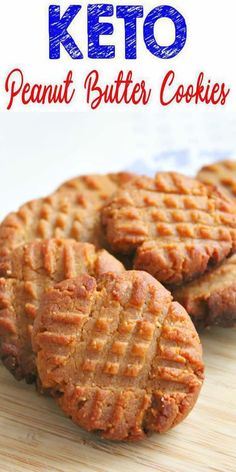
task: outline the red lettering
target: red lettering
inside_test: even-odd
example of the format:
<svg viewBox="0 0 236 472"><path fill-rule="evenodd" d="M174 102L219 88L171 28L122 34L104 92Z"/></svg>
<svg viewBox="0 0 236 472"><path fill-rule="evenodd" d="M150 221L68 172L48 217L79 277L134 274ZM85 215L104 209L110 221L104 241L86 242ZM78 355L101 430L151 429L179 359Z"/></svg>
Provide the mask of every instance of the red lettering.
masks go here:
<svg viewBox="0 0 236 472"><path fill-rule="evenodd" d="M151 89L147 90L145 81L143 80L139 83L134 83L132 70L125 75L123 71L119 71L117 78L113 84L106 84L103 88L100 84L100 77L98 71L94 70L87 75L84 83L84 87L86 91L86 100L92 109L97 109L102 104L112 103L121 104L121 103L138 105L140 103L144 105L147 105L150 99L151 93Z"/></svg>
<svg viewBox="0 0 236 472"><path fill-rule="evenodd" d="M27 105L31 103L35 103L44 105L54 103L62 103L69 104L73 99L75 92L71 87L73 83L73 75L72 71L69 71L65 80L60 84L51 85L37 84L38 83L32 84L25 82L23 72L19 69L13 69L8 75L5 84L5 91L10 95L9 101L7 106L7 110L11 110L17 97L18 97L23 105Z"/></svg>
<svg viewBox="0 0 236 472"><path fill-rule="evenodd" d="M174 102L178 103L193 103L197 104L202 103L216 105L225 105L228 96L230 92L230 89L226 87L225 83L220 84L216 82L217 83L212 84L211 80L205 81L204 73L202 72L199 74L195 85L193 84L186 85L180 84L174 87L175 77L175 72L171 70L165 76L161 86L160 93L160 102L162 106L167 106Z"/></svg>

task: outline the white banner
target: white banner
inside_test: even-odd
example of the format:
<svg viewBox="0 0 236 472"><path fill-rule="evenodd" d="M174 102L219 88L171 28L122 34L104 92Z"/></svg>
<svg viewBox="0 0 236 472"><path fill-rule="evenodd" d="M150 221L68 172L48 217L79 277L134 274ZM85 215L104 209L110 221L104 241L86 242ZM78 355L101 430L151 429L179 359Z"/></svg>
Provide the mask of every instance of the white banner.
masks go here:
<svg viewBox="0 0 236 472"><path fill-rule="evenodd" d="M186 0L150 1L119 0L102 3L93 2L36 0L13 0L2 2L0 20L0 111L12 111L160 111L164 109L172 109L221 108L234 109L236 102L236 70L234 62L236 4L234 0Z"/></svg>

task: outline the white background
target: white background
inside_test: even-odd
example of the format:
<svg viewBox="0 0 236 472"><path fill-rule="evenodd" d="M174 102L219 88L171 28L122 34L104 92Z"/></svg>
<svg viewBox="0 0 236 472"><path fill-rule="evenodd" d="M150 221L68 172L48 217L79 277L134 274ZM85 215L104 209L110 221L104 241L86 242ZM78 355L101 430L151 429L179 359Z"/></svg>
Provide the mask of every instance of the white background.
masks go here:
<svg viewBox="0 0 236 472"><path fill-rule="evenodd" d="M102 113L98 114L84 113L58 113L54 114L26 113L0 114L0 219L26 201L50 193L63 181L78 174L115 171L126 169L152 175L157 170L176 170L193 176L201 165L224 157L236 158L236 123L235 114L230 112L197 112L193 113L180 112L153 114L131 113Z"/></svg>
<svg viewBox="0 0 236 472"><path fill-rule="evenodd" d="M150 106L146 107L135 107L141 111L145 110L160 111L159 92L161 82L166 72L171 68L176 71L178 83L182 82L186 84L195 83L200 71L204 71L206 78L214 81L225 82L232 89L226 108L235 109L236 99L235 35L236 0L170 0L166 2L157 0L129 1L122 0L110 1L115 6L119 4L139 4L144 5L145 15L155 6L167 3L179 10L185 18L188 26L188 37L186 45L180 54L171 60L164 60L158 59L149 53L144 45L142 34L142 28L143 20L138 20L138 59L134 61L124 59L124 49L123 20L112 19L114 26L114 35L102 38L105 44L115 43L117 56L115 60L83 60L73 61L62 48L61 60L51 62L48 57L48 6L53 3L60 3L61 11L65 11L69 4L83 4L82 10L72 24L70 31L86 57L87 53L86 24L86 9L88 2L59 0L55 2L48 0L2 0L0 14L0 109L4 112L8 100L4 90L5 79L10 70L19 66L24 72L26 82L60 83L65 77L69 69L73 70L76 83L77 93L75 101L69 106L60 105L45 107L38 105L23 107L18 99L13 110L54 111L62 110L71 111L89 111L84 99L83 83L87 73L95 67L101 71L103 81L112 82L120 69L128 70L133 69L136 80L145 79L153 89L153 94ZM159 20L158 25L158 39L164 44L173 40L173 29L169 20ZM196 110L196 105L178 105L178 109ZM102 110L124 110L122 106L101 107ZM206 105L198 105L202 110L206 110ZM133 110L131 106L125 106L125 110ZM176 106L171 105L171 109Z"/></svg>

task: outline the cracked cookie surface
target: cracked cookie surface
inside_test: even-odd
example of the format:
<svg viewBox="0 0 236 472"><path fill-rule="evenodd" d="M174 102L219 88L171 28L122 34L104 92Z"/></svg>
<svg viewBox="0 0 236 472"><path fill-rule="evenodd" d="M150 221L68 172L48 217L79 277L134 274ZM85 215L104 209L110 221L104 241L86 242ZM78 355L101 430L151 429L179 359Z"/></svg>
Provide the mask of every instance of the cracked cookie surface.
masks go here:
<svg viewBox="0 0 236 472"><path fill-rule="evenodd" d="M195 329L187 313L177 302L173 302L171 294L149 274L139 271L126 271L121 274L105 274L97 279L86 274L56 285L48 290L43 297L38 311L33 333L33 343L39 375L43 386L54 391L56 400L65 413L72 418L74 422L86 430L99 432L103 438L115 440L142 439L150 432L164 432L182 421L192 408L198 396L203 380L203 366L201 345Z"/></svg>
<svg viewBox="0 0 236 472"><path fill-rule="evenodd" d="M179 285L204 273L236 250L236 207L233 202L217 189L203 184L195 180L176 173L158 173L154 179L141 177L133 180L126 190L122 189L115 193L104 207L102 211L102 223L106 237L114 253L134 254L134 268L147 271L166 285Z"/></svg>
<svg viewBox="0 0 236 472"><path fill-rule="evenodd" d="M82 273L88 273L97 276L107 271L115 271L119 272L124 270L123 265L105 250L96 250L92 244L78 242L71 240L59 240L53 239L51 240L34 242L27 245L21 246L13 251L10 259L1 265L0 292L0 354L4 364L18 380L24 378L29 382L34 381L37 376L34 355L32 351L31 338L32 328L41 297L46 290L56 283L76 276Z"/></svg>

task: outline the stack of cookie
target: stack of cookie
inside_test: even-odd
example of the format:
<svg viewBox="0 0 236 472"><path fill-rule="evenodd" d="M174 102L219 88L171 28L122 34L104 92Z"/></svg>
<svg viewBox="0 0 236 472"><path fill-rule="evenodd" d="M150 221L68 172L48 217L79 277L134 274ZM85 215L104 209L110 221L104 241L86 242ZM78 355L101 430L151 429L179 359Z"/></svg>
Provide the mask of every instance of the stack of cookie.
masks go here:
<svg viewBox="0 0 236 472"><path fill-rule="evenodd" d="M41 391L50 393L66 414L87 431L97 431L103 438L119 440L141 439L151 432L164 432L180 422L192 410L202 385L204 372L201 346L197 332L187 312L176 300L181 300L198 325L199 320L206 325L230 319L216 299L211 310L212 291L208 290L213 277L212 287L231 265L236 251L236 208L233 202L220 188L174 173L159 173L153 179L126 173L105 175L83 176L65 183L51 196L24 204L18 211L7 216L0 227L0 352L3 363L17 378L36 383ZM199 281L204 290L196 294Z"/></svg>
<svg viewBox="0 0 236 472"><path fill-rule="evenodd" d="M236 323L236 255L234 249L231 256L230 254L222 263L196 279L175 290L173 294L179 302L183 304L192 318L197 327L208 327L213 325L217 325L225 327L233 327ZM224 160L202 168L197 175L197 179L207 185L219 188L231 201L232 208L236 203L236 161Z"/></svg>

